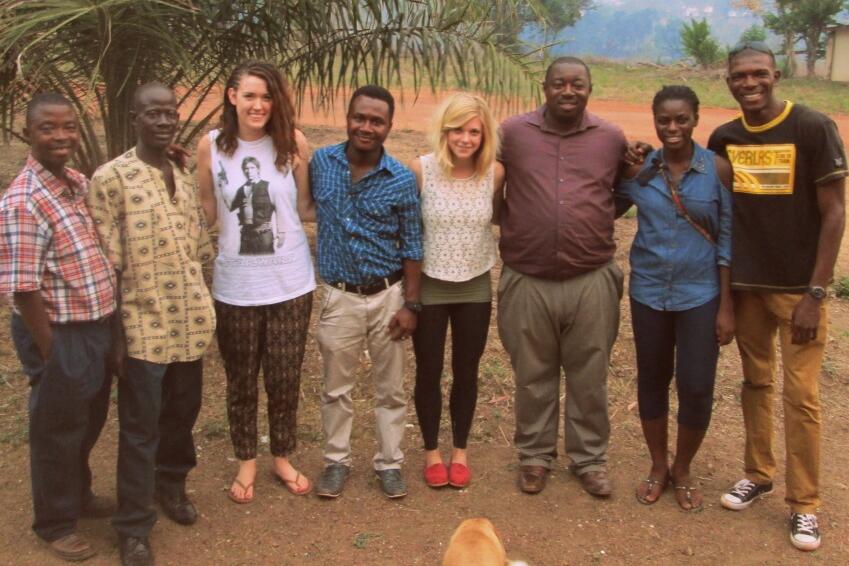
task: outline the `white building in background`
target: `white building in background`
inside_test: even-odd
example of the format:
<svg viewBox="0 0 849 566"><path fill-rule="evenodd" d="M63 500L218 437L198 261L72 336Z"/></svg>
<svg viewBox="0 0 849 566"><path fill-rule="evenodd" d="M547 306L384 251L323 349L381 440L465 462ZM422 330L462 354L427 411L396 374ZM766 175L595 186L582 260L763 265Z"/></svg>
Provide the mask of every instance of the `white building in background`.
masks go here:
<svg viewBox="0 0 849 566"><path fill-rule="evenodd" d="M828 34L826 50L826 77L832 81L849 82L849 25L836 25L828 28Z"/></svg>

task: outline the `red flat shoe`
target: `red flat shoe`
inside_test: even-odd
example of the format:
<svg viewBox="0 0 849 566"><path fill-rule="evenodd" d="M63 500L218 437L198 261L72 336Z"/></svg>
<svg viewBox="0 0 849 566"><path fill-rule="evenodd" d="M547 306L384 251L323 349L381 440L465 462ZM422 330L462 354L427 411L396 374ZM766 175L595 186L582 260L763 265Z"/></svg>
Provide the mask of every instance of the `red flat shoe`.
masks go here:
<svg viewBox="0 0 849 566"><path fill-rule="evenodd" d="M448 474L448 470L442 462L425 467L424 472L424 480L429 487L436 488L445 486L449 483Z"/></svg>
<svg viewBox="0 0 849 566"><path fill-rule="evenodd" d="M471 478L471 474L469 468L465 465L457 463L451 463L448 475L448 482L452 487L461 488L467 487Z"/></svg>

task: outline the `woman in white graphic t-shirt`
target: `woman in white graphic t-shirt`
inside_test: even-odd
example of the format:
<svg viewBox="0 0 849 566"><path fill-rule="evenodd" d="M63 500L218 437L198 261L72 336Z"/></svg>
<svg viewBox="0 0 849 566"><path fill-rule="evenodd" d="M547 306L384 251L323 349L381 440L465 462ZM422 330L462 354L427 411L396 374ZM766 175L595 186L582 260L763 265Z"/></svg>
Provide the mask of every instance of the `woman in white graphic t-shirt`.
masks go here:
<svg viewBox="0 0 849 566"><path fill-rule="evenodd" d="M236 504L252 502L256 474L258 377L261 368L268 401L269 441L274 473L290 493L303 496L311 491L311 482L294 468L287 458L296 446L296 417L300 385L300 376L315 284L313 266L302 220L315 220L308 180L309 147L303 134L295 128L295 114L288 88L278 69L267 63L253 61L238 66L227 81L220 125L199 142L197 175L204 214L209 225L219 224L219 252L215 262L212 291L218 319L217 338L227 377L227 404L231 439L240 465L228 495Z"/></svg>

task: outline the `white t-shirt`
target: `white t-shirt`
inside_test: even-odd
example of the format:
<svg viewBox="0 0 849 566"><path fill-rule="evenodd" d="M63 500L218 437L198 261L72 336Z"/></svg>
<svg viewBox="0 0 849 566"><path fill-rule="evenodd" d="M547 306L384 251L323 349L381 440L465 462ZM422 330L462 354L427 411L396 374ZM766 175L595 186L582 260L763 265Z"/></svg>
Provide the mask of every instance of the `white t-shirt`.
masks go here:
<svg viewBox="0 0 849 566"><path fill-rule="evenodd" d="M215 142L219 130L209 132L211 151L211 167L218 209L219 249L214 268L212 294L217 301L239 306L249 306L275 304L306 294L315 288L315 277L307 239L297 213L297 191L291 169L283 172L275 167L276 152L269 136L253 141L240 140L232 157L220 153Z"/></svg>

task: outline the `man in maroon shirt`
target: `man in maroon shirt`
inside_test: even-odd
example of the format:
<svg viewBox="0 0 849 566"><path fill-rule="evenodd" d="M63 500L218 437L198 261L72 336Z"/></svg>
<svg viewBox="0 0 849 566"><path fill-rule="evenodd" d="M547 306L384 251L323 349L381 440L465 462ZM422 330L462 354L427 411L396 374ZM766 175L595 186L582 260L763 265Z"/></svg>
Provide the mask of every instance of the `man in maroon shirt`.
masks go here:
<svg viewBox="0 0 849 566"><path fill-rule="evenodd" d="M565 441L572 472L579 477L585 491L603 498L612 492L606 469L609 428L606 381L610 352L617 335L623 274L614 261L614 204L612 192L627 143L621 130L585 110L592 88L590 70L582 60L565 56L551 63L543 83L546 104L534 112L509 118L502 124L503 140L501 159L506 169L506 196L502 211L500 248L504 266L498 290L498 323L501 340L510 356L516 380L516 444L520 458L519 488L528 494L541 492L556 455L561 367L566 375Z"/></svg>

